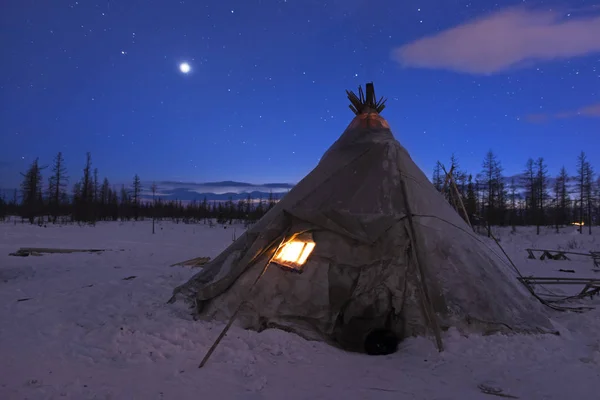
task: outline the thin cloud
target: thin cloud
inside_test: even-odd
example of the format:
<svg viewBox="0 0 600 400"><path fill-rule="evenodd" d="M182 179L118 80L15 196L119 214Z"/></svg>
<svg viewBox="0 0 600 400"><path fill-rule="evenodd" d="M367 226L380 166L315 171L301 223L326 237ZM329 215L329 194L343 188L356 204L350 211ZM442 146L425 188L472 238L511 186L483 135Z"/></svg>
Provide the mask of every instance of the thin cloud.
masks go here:
<svg viewBox="0 0 600 400"><path fill-rule="evenodd" d="M170 193L174 191L185 191L199 193L212 193L216 194L237 193L249 193L254 191L280 193L284 193L290 190L293 185L283 183L279 184L277 183L255 184L240 182L227 181L219 182L208 182L204 183L192 182L160 181L162 182L156 182L157 186L157 192L163 193ZM147 186L146 190L149 190L150 185Z"/></svg>
<svg viewBox="0 0 600 400"><path fill-rule="evenodd" d="M549 121L549 115L545 114L541 114L539 113L537 114L529 114L524 117L524 118L527 122L534 123L544 123Z"/></svg>
<svg viewBox="0 0 600 400"><path fill-rule="evenodd" d="M525 116L525 120L532 123L542 123L547 122L554 119L562 119L579 117L596 118L600 118L600 102L595 104L590 105L573 110L564 111L552 114L530 114Z"/></svg>
<svg viewBox="0 0 600 400"><path fill-rule="evenodd" d="M531 10L519 7L507 9L457 26L435 35L419 39L393 50L392 57L403 66L434 69L446 69L466 73L487 75L501 72L539 62L582 56L600 52L600 15L574 16L566 17L566 14L553 11Z"/></svg>
<svg viewBox="0 0 600 400"><path fill-rule="evenodd" d="M600 118L600 103L599 103L588 106L579 109L574 112L561 114L557 115L558 118L566 118L579 116Z"/></svg>

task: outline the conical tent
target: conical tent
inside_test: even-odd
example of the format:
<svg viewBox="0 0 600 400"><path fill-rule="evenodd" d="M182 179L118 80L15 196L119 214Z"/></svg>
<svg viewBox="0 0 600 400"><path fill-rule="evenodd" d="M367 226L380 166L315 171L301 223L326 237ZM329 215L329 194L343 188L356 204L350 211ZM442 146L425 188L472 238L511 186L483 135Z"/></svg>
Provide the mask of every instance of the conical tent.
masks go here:
<svg viewBox="0 0 600 400"><path fill-rule="evenodd" d="M365 340L371 332L386 331L401 337L434 333L441 351L440 332L453 326L464 332L490 333L497 332L547 333L555 331L545 309L517 280L514 272L485 241L474 233L414 163L406 150L394 137L387 123L379 114L383 108L383 101L376 102L372 84L368 84L366 98L360 90L360 98L348 92L356 116L341 136L326 152L317 166L258 222L186 283L175 289L175 298L182 296L194 304L200 318L226 320L235 316L243 327L258 330L274 327L294 332L306 338L327 341L353 351L365 351Z"/></svg>

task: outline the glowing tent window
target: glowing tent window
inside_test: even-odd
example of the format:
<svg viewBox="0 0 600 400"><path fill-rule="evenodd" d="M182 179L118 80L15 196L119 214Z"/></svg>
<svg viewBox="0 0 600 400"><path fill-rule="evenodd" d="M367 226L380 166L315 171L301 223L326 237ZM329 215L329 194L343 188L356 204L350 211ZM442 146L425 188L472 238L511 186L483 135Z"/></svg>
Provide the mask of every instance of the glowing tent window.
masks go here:
<svg viewBox="0 0 600 400"><path fill-rule="evenodd" d="M281 247L273 259L273 261L279 265L299 271L301 271L308 258L316 246L314 242L305 240L293 239Z"/></svg>

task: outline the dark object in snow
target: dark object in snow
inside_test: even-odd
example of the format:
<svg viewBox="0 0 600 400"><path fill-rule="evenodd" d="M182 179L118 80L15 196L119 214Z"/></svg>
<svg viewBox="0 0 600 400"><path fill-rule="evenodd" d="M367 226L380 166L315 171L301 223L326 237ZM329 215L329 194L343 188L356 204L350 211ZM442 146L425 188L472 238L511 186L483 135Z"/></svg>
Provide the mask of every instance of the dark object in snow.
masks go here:
<svg viewBox="0 0 600 400"><path fill-rule="evenodd" d="M17 302L22 302L27 301L33 299L31 298L20 298L22 299L17 299Z"/></svg>
<svg viewBox="0 0 600 400"><path fill-rule="evenodd" d="M396 352L398 347L399 339L393 331L386 329L378 329L369 333L366 338L364 345L366 353L370 355L387 355Z"/></svg>
<svg viewBox="0 0 600 400"><path fill-rule="evenodd" d="M129 276L125 278L122 279L125 280L131 280L137 277L135 276Z"/></svg>
<svg viewBox="0 0 600 400"><path fill-rule="evenodd" d="M105 249L68 249L46 248L21 248L13 253L9 253L10 256L16 256L25 257L33 255L34 256L40 256L44 253L56 253L67 254L80 252L89 253L100 253L106 251Z"/></svg>
<svg viewBox="0 0 600 400"><path fill-rule="evenodd" d="M560 272L573 273L575 273L575 270L571 269L559 269Z"/></svg>
<svg viewBox="0 0 600 400"><path fill-rule="evenodd" d="M588 254L556 250L532 249L526 249L529 259L536 259L534 252L540 252L542 253L539 259L542 260L548 259L549 260L571 260L565 255L568 254L589 255Z"/></svg>
<svg viewBox="0 0 600 400"><path fill-rule="evenodd" d="M600 269L600 252L594 251L590 251L590 253L592 257L594 265L594 267ZM597 272L599 271L594 271Z"/></svg>
<svg viewBox="0 0 600 400"><path fill-rule="evenodd" d="M590 299L600 294L600 279L592 278L577 278L555 277L535 277L531 276L525 277L521 276L516 279L520 280L533 294L535 285L549 285L553 284L564 285L578 285L583 286L582 290L577 294L572 296L566 296L559 299L553 299L552 302L554 303L571 299L582 299L586 297L590 297ZM570 310L583 312L584 310L593 309L589 307L580 307L576 308L567 308Z"/></svg>
<svg viewBox="0 0 600 400"><path fill-rule="evenodd" d="M504 393L503 389L496 387L489 386L484 384L482 384L478 385L478 387L481 391L482 393L506 398L518 399L519 397L512 395Z"/></svg>

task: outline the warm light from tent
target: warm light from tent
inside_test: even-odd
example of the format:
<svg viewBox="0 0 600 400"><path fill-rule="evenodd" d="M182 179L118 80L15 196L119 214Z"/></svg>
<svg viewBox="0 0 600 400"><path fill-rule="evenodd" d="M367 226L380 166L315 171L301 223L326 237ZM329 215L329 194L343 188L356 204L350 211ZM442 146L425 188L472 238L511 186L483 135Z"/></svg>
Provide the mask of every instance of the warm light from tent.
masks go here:
<svg viewBox="0 0 600 400"><path fill-rule="evenodd" d="M583 226L586 224L583 222L573 222L572 225L577 226Z"/></svg>
<svg viewBox="0 0 600 400"><path fill-rule="evenodd" d="M305 263L315 247L315 242L307 242L296 240L292 240L284 245L279 251L274 258L274 261L279 264L293 268L298 270Z"/></svg>

